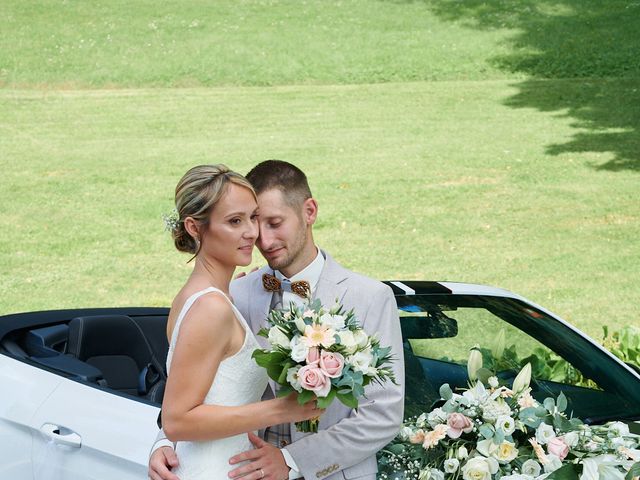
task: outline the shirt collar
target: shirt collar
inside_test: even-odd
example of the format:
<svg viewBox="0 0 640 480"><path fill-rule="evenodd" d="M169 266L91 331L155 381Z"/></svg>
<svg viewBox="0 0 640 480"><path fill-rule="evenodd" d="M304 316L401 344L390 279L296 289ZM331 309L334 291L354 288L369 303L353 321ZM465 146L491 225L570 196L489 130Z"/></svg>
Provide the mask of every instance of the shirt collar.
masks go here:
<svg viewBox="0 0 640 480"><path fill-rule="evenodd" d="M301 271L289 278L291 282L302 280L309 282L311 290L313 291L318 282L325 263L325 259L319 248L317 248L318 252L314 260ZM280 280L286 278L280 271L276 270L274 275Z"/></svg>

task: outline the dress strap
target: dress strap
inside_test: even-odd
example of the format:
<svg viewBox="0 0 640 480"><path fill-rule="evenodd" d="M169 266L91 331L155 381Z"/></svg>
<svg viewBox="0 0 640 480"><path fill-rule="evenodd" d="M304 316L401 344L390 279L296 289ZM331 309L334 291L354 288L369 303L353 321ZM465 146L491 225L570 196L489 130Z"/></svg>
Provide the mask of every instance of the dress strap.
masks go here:
<svg viewBox="0 0 640 480"><path fill-rule="evenodd" d="M237 310L227 295L221 290L215 287L209 287L205 289L197 292L196 292L187 298L176 320L172 333L171 344L175 342L180 325L186 314L196 301L202 296L206 294L214 291L220 293L231 305L235 312Z"/></svg>

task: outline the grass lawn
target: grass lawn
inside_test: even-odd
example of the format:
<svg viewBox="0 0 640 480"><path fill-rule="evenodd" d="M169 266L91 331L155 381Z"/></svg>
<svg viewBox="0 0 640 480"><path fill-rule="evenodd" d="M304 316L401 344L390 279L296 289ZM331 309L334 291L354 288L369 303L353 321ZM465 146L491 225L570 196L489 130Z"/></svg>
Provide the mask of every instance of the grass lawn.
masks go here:
<svg viewBox="0 0 640 480"><path fill-rule="evenodd" d="M378 278L454 280L492 284L514 290L556 312L597 338L603 326L638 325L640 265L638 184L640 169L640 50L636 33L640 26L633 2L554 2L470 1L462 2L215 2L186 2L180 10L145 1L134 4L8 1L0 4L0 132L0 253L0 313L49 308L124 305L167 305L190 269L162 230L161 213L171 209L173 188L184 171L195 164L223 162L242 172L266 157L293 161L306 171L321 208L316 240L346 266Z"/></svg>

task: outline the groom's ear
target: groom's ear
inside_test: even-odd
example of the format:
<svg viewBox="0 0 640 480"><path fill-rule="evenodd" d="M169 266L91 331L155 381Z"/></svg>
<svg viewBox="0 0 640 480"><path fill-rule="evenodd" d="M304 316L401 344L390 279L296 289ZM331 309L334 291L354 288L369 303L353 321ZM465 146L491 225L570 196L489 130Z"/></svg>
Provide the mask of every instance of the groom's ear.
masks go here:
<svg viewBox="0 0 640 480"><path fill-rule="evenodd" d="M315 199L309 198L304 201L302 211L304 220L307 225L313 225L316 220L318 212L318 204Z"/></svg>

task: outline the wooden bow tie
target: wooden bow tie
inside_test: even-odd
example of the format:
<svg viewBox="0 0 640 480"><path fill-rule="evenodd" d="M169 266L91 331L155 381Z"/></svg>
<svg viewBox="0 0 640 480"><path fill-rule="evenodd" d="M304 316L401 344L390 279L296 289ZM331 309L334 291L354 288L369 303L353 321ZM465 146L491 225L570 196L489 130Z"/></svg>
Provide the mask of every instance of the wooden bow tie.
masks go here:
<svg viewBox="0 0 640 480"><path fill-rule="evenodd" d="M287 291L295 294L303 298L307 297L310 291L310 284L305 280L296 281L292 282L287 280L280 281L276 276L264 273L262 277L263 286L267 291L276 292Z"/></svg>

